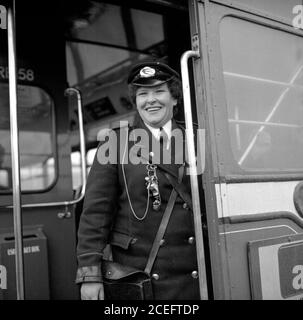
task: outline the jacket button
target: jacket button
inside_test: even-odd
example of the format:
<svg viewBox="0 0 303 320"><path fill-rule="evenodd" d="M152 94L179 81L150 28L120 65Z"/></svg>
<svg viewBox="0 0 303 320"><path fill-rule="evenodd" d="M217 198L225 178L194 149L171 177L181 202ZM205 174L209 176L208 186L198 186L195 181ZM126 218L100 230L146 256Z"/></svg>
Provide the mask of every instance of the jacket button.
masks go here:
<svg viewBox="0 0 303 320"><path fill-rule="evenodd" d="M198 272L196 270L191 273L192 278L196 279L197 277L198 279Z"/></svg>
<svg viewBox="0 0 303 320"><path fill-rule="evenodd" d="M160 246L163 246L165 244L165 240L163 239L161 239L160 242Z"/></svg>
<svg viewBox="0 0 303 320"><path fill-rule="evenodd" d="M193 244L195 240L195 238L193 236L188 238L188 242L189 244Z"/></svg>
<svg viewBox="0 0 303 320"><path fill-rule="evenodd" d="M152 273L152 277L154 280L158 280L159 279L159 275L155 273L153 275Z"/></svg>
<svg viewBox="0 0 303 320"><path fill-rule="evenodd" d="M188 210L189 208L188 204L186 203L184 203L183 206L184 209Z"/></svg>
<svg viewBox="0 0 303 320"><path fill-rule="evenodd" d="M137 242L137 238L133 238L131 241L131 244L135 244Z"/></svg>

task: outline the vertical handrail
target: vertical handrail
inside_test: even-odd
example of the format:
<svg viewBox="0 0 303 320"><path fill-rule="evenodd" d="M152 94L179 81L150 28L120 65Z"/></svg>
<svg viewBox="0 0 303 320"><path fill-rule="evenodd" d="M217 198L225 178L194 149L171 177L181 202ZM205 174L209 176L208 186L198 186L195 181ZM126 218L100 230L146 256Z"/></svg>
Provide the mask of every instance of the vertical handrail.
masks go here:
<svg viewBox="0 0 303 320"><path fill-rule="evenodd" d="M181 58L181 69L183 93L184 109L186 128L186 139L188 155L191 187L193 206L194 222L196 241L197 259L198 265L200 294L201 300L208 300L208 292L206 274L205 258L204 247L203 232L201 218L201 213L198 182L197 173L196 156L194 139L193 126L191 103L190 86L189 81L188 62L189 58L196 57L197 59L200 55L198 51L189 50L189 51L184 52Z"/></svg>
<svg viewBox="0 0 303 320"><path fill-rule="evenodd" d="M81 190L79 198L69 202L69 204L75 204L77 203L84 198L87 179L87 174L86 170L87 165L86 158L85 135L84 130L83 113L82 106L82 99L80 90L76 89L77 88L70 87L65 90L65 94L70 94L75 93L77 97L77 109L78 113L79 131L80 147L81 165L81 169L82 183Z"/></svg>
<svg viewBox="0 0 303 320"><path fill-rule="evenodd" d="M19 139L18 134L17 100L17 68L16 49L15 18L15 1L13 0L11 5L9 4L7 12L8 46L9 77L9 96L10 114L11 136L12 175L13 195L14 237L15 235L15 254L16 274L16 278L17 300L24 300L24 278L23 255L22 223L21 198L20 169Z"/></svg>

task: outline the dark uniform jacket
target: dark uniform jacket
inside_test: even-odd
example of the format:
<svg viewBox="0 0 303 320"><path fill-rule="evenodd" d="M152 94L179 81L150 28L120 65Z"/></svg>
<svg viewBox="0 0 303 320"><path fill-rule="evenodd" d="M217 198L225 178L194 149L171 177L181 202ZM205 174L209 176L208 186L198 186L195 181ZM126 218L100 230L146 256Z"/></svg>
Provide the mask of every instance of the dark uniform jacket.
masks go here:
<svg viewBox="0 0 303 320"><path fill-rule="evenodd" d="M165 171L177 182L178 169L182 164L178 157L178 164L158 164L156 169L162 203L159 211L153 210L151 198L146 216L143 220L138 220L132 212L127 194L127 190L134 211L140 219L146 211L147 201L147 192L145 178L147 174L146 164L134 164L130 163L124 165L125 179L124 178L121 164L99 164L97 151L95 159L88 178L85 198L78 233L78 241L77 252L78 262L77 283L86 282L102 282L100 267L103 251L107 243L111 245L113 260L117 262L144 270L155 237L173 187L164 174ZM155 299L199 299L199 291L193 218L190 196L190 176L185 172L182 183L182 188L188 195L186 202L178 195L177 199L156 259L151 272ZM183 145L175 145L173 139L171 140L172 159L175 158L174 148L179 156L182 151L185 159L184 148L185 135L184 128L173 120L171 129L180 128L183 133ZM144 128L148 132L151 151L152 143L158 143L141 120L136 123L133 128ZM146 146L142 145L142 141L130 141L125 150L129 151L135 144L141 148L140 152L145 154ZM125 144L122 140L122 148L117 147L118 160L123 158ZM115 130L119 134L123 129Z"/></svg>

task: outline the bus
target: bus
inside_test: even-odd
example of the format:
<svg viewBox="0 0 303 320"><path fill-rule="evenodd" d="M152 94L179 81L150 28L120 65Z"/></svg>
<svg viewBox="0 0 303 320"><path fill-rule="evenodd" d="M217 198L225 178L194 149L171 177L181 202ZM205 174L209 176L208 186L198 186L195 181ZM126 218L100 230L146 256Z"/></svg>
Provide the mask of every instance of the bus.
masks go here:
<svg viewBox="0 0 303 320"><path fill-rule="evenodd" d="M298 300L303 298L303 54L302 28L303 4L298 0L155 0L127 1L117 0L68 2L53 1L16 3L12 0L3 0L0 4L0 279L0 299L80 300L79 289L75 283L77 231L87 176L104 128L118 128L122 122L132 123L136 112L128 97L126 79L132 64L149 59L161 60L180 72L183 82L184 110L178 110L177 119L185 121L187 130L191 132L194 121L204 133L196 154L188 156L199 161L192 164L199 174L191 176L192 195L201 300ZM189 146L193 136L187 135Z"/></svg>

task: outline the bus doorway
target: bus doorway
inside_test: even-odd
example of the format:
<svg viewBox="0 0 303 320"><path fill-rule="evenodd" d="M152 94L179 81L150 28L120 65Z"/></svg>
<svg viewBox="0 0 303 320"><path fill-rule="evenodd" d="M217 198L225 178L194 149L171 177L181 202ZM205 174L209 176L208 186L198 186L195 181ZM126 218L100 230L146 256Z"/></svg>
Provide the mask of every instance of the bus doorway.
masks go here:
<svg viewBox="0 0 303 320"><path fill-rule="evenodd" d="M190 28L187 1L182 1L179 5L172 3L166 6L155 3L153 4L142 1L126 3L122 1L105 1L103 2L87 2L86 6L73 7L73 12L69 11L66 20L68 27L66 34L66 46L67 78L69 86L77 87L81 92L83 101L83 111L87 153L87 172L90 169L100 137L99 133L105 128L113 128L118 127L121 121L127 121L132 124L136 111L129 99L126 80L129 70L132 65L141 61L157 59L169 64L176 70L180 72L180 56L191 46L190 35ZM79 147L78 120L76 103L70 103L70 120L72 155L73 188L76 195L81 186L81 163ZM184 110L180 107L176 116L178 120L184 121ZM81 202L76 209L77 224L81 211Z"/></svg>
<svg viewBox="0 0 303 320"><path fill-rule="evenodd" d="M180 1L177 5L175 1L168 1L166 6L157 1L127 3L116 1L97 2L86 8L87 14L79 14L71 20L71 27L66 46L68 79L70 85L78 88L82 93L84 108L84 118L86 133L86 144L89 150L87 159L89 171L98 144L102 137L103 128L118 128L122 121L132 124L136 111L128 97L126 80L130 69L133 64L146 60L156 59L167 63L181 73L180 60L183 53L192 47L191 42L188 3ZM77 122L72 120L72 134L76 137L72 141L74 153L72 154L75 182L74 189L76 190L81 183L79 178L80 166L80 155L77 149ZM196 91L192 90L193 119L197 123L194 95ZM184 121L184 113L181 107L176 118ZM81 204L76 207L77 223L82 209ZM204 213L204 198L202 197L201 205ZM72 117L76 117L74 110L70 110ZM200 181L201 194L203 194L203 187ZM189 75L192 81L192 74Z"/></svg>
<svg viewBox="0 0 303 320"><path fill-rule="evenodd" d="M191 46L187 1L181 1L179 5L173 4L165 6L157 4L157 1L139 2L134 1L127 4L122 1L106 1L102 2L88 2L84 8L75 6L68 16L67 21L69 27L66 33L67 78L69 85L78 88L82 94L84 109L84 120L87 137L87 144L96 142L98 131L104 127L115 127L120 119L133 119L134 109L128 97L126 79L130 66L143 60L157 59L167 63L180 72L180 56ZM71 116L71 130L75 129L77 124L76 110L70 110ZM185 119L181 109L178 118ZM73 145L77 145L76 140Z"/></svg>

